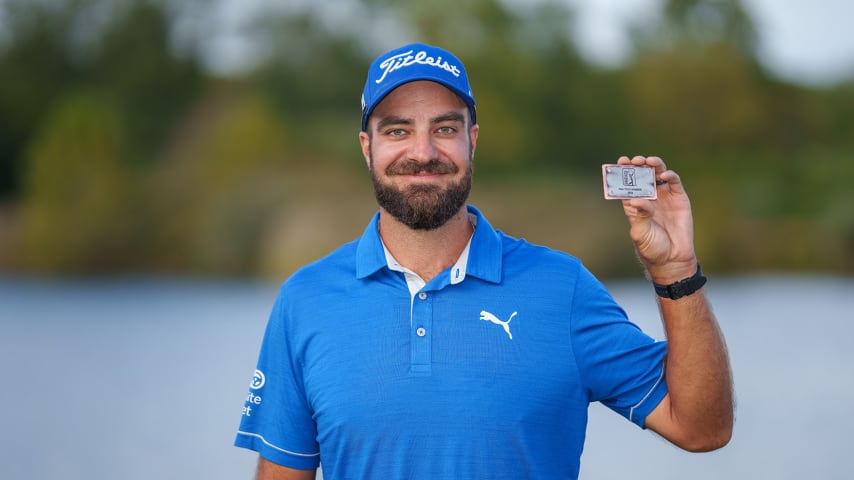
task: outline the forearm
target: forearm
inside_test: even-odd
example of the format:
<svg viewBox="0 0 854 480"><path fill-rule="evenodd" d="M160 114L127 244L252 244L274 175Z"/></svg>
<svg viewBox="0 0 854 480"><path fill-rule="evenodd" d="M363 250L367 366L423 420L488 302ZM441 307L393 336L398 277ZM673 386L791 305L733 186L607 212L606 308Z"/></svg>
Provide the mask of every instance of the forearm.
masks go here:
<svg viewBox="0 0 854 480"><path fill-rule="evenodd" d="M699 268L693 246L693 222L690 204L679 175L667 168L659 157L620 157L618 164L655 167L658 196L656 200L634 199L623 201L623 208L631 227L630 234L649 280L659 285L670 285L665 294L678 298L659 298L659 306L668 342L668 353L665 368L666 381L669 392L658 406L646 417L645 425L682 448L695 451L719 448L728 442L732 434L733 414L733 398L731 372L724 339L701 284L702 280L693 277Z"/></svg>
<svg viewBox="0 0 854 480"><path fill-rule="evenodd" d="M709 450L718 448L728 442L732 433L733 417L733 399L732 378L725 341L704 290L700 289L695 293L676 300L659 297L659 306L668 342L668 351L665 374L669 392L668 404L663 413L670 416L669 427L674 431L660 432L678 445L689 450Z"/></svg>

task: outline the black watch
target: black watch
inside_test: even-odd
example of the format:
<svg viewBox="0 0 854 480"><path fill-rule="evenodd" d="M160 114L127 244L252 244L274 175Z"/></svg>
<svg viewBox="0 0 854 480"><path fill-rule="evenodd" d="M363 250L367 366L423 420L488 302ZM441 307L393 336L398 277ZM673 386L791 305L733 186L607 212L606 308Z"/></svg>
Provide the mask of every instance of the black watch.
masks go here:
<svg viewBox="0 0 854 480"><path fill-rule="evenodd" d="M698 262L698 268L696 273L690 277L668 285L653 284L655 291L660 297L667 298L674 300L690 295L694 293L706 284L707 279L703 274Z"/></svg>

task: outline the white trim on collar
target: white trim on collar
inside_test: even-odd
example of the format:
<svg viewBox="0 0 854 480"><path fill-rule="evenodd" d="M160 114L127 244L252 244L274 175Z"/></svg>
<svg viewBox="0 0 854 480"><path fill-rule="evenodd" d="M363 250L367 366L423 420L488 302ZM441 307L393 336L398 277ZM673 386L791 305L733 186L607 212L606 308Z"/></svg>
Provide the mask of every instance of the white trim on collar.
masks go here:
<svg viewBox="0 0 854 480"><path fill-rule="evenodd" d="M390 270L404 273L408 288L412 297L422 289L427 283L417 274L399 263L388 250L381 238L380 240L385 256L388 267ZM474 234L472 233L464 249L450 271L450 284L455 285L460 283L465 279L467 270L470 248ZM477 216L469 213L469 219L473 227L476 228L477 220Z"/></svg>

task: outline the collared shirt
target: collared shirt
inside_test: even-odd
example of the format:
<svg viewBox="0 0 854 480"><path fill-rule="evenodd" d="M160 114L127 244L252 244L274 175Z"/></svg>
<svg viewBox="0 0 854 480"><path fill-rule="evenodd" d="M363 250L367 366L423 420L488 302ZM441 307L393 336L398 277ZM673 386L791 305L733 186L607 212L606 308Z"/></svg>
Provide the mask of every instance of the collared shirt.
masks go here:
<svg viewBox="0 0 854 480"><path fill-rule="evenodd" d="M602 285L572 256L510 237L493 229L477 209L468 207L478 220L462 270L459 261L412 293L405 274L391 265L379 237L376 215L361 238L298 271L284 284L273 309L235 444L258 451L268 460L295 468L312 469L322 464L325 479L358 479L438 478L471 479L577 478L585 433L588 403L599 401L639 426L667 392L663 379L664 342L655 342L630 322Z"/></svg>
<svg viewBox="0 0 854 480"><path fill-rule="evenodd" d="M415 295L427 284L418 274L399 263L393 256L384 243L382 243L387 265L389 269L403 273L412 298L414 304ZM471 244L471 236L464 249L451 269L450 273L452 285L462 282L465 278L466 271ZM472 234L476 228L477 216L473 214L469 214L469 221L472 227Z"/></svg>

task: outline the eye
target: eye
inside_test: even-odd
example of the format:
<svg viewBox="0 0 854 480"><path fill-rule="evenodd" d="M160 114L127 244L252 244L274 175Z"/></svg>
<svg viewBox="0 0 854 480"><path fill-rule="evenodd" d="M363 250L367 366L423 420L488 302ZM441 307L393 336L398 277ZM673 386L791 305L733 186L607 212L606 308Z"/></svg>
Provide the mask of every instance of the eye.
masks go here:
<svg viewBox="0 0 854 480"><path fill-rule="evenodd" d="M406 134L406 130L401 128L392 128L394 129L389 129L386 133L387 136L395 137L399 137L404 135Z"/></svg>
<svg viewBox="0 0 854 480"><path fill-rule="evenodd" d="M456 128L451 126L442 126L436 129L437 133L445 135L450 135L455 133L456 132Z"/></svg>

